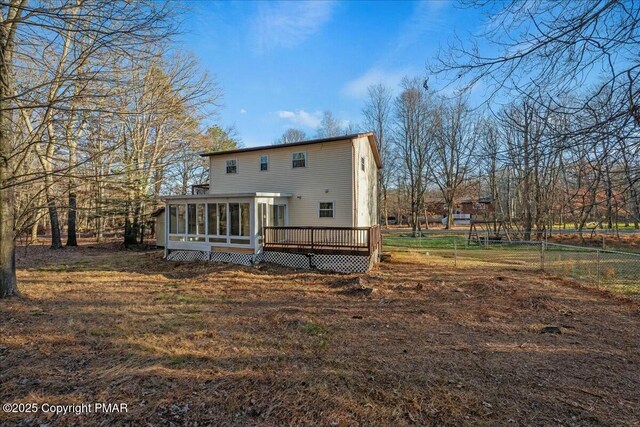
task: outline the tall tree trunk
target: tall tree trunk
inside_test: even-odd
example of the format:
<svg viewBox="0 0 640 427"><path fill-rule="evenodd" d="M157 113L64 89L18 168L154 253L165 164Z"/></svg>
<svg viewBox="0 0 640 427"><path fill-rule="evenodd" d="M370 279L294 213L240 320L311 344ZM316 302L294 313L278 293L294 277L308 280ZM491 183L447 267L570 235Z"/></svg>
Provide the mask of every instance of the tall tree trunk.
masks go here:
<svg viewBox="0 0 640 427"><path fill-rule="evenodd" d="M77 161L76 152L76 146L77 144L72 134L72 126L73 120L70 120L70 123L67 127L66 137L69 150L69 168L70 172L69 177L68 213L67 220L67 246L77 246L76 221L77 223L77 198L75 190L75 179L73 175Z"/></svg>
<svg viewBox="0 0 640 427"><path fill-rule="evenodd" d="M10 170L8 166L6 151L7 145L7 134L4 128L4 120L5 111L0 111L0 223L0 299L18 294L15 267L15 251L14 210L14 189L10 186Z"/></svg>
<svg viewBox="0 0 640 427"><path fill-rule="evenodd" d="M639 230L640 226L640 203L639 198L640 198L637 192L633 186L632 186L631 190L631 194L633 207L633 216L634 228Z"/></svg>
<svg viewBox="0 0 640 427"><path fill-rule="evenodd" d="M125 221L125 230L124 241L125 245L135 245L140 243L141 236L140 235L141 222L140 221L142 209L139 201L135 201L128 204L126 220Z"/></svg>
<svg viewBox="0 0 640 427"><path fill-rule="evenodd" d="M50 121L47 125L47 130L49 138L43 158L41 161L45 174L44 178L45 192L48 210L51 226L51 249L59 249L63 247L61 239L59 219L55 198L52 193L53 187L53 160L55 148L55 137L53 125Z"/></svg>
<svg viewBox="0 0 640 427"><path fill-rule="evenodd" d="M15 206L14 187L11 186L11 172L8 159L9 158L10 140L8 131L6 124L8 112L4 108L4 93L0 93L0 298L12 296L17 294L17 285L15 267L15 247L14 212Z"/></svg>
<svg viewBox="0 0 640 427"><path fill-rule="evenodd" d="M10 163L12 148L11 132L9 126L11 110L7 99L12 87L11 83L12 73L11 67L13 48L13 40L16 23L3 24L0 28L0 298L18 295L15 264L15 202L12 171ZM12 4L7 13L7 18L18 18L22 9L16 9Z"/></svg>
<svg viewBox="0 0 640 427"><path fill-rule="evenodd" d="M96 205L96 218L95 222L96 234L96 240L98 243L102 242L104 230L104 222L102 206L102 185L100 179L102 178L98 178L96 196L97 194Z"/></svg>
<svg viewBox="0 0 640 427"><path fill-rule="evenodd" d="M137 244L137 237L135 233L134 219L135 217L132 213L132 206L130 200L127 204L124 227L124 242L125 246Z"/></svg>
<svg viewBox="0 0 640 427"><path fill-rule="evenodd" d="M58 213L56 204L53 196L47 195L47 202L48 210L51 226L51 249L60 249L63 247L61 237L60 227Z"/></svg>
<svg viewBox="0 0 640 427"><path fill-rule="evenodd" d="M30 240L32 244L38 242L38 235L39 227L41 219L41 211L40 207L41 201L41 197L38 195L36 195L33 204L34 205L32 217L32 224L30 228Z"/></svg>
<svg viewBox="0 0 640 427"><path fill-rule="evenodd" d="M415 187L412 186L411 193L411 213L412 231L412 235L413 237L417 237L417 225L419 220L418 216L419 214L417 205L417 201L415 195L416 192Z"/></svg>
<svg viewBox="0 0 640 427"><path fill-rule="evenodd" d="M35 214L36 219L33 224L31 228L31 239L32 243L38 241L38 229L40 220L39 217L39 212L36 212L36 216Z"/></svg>
<svg viewBox="0 0 640 427"><path fill-rule="evenodd" d="M607 212L607 229L612 230L613 228L614 217L613 208L613 194L612 183L608 164L605 168L605 176L606 194L607 202L606 200Z"/></svg>
<svg viewBox="0 0 640 427"><path fill-rule="evenodd" d="M447 211L447 218L446 229L450 229L453 227L454 223L454 207L453 200L450 200L446 203L448 204Z"/></svg>
<svg viewBox="0 0 640 427"><path fill-rule="evenodd" d="M139 240L138 243L143 245L144 241L145 228L144 215L145 205L143 201L139 205L140 207L137 213L138 231L138 238Z"/></svg>
<svg viewBox="0 0 640 427"><path fill-rule="evenodd" d="M67 239L66 246L77 246L76 224L77 214L77 200L75 191L71 190L68 197L68 201L69 205L68 209L67 228Z"/></svg>

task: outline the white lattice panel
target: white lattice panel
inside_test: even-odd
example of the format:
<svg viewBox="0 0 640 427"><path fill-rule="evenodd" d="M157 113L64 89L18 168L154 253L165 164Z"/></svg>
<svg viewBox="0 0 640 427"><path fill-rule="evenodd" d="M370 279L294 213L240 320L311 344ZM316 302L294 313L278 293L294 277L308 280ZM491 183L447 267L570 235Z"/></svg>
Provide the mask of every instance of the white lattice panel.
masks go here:
<svg viewBox="0 0 640 427"><path fill-rule="evenodd" d="M371 262L370 264L371 257L367 256L343 255L314 255L312 260L314 267L320 270L333 271L347 273L367 272L370 268Z"/></svg>
<svg viewBox="0 0 640 427"><path fill-rule="evenodd" d="M225 252L210 252L210 261L214 262L231 263L232 261L229 253Z"/></svg>
<svg viewBox="0 0 640 427"><path fill-rule="evenodd" d="M260 254L248 254L236 253L178 250L173 250L168 254L167 259L173 261L206 261L230 263L250 266L262 262L272 263L298 269L315 269L347 273L366 272L373 266L377 255L367 256L345 255L311 255L266 251Z"/></svg>
<svg viewBox="0 0 640 427"><path fill-rule="evenodd" d="M310 269L309 259L307 255L301 254L297 254L281 252L265 251L263 254L263 262L273 263L293 268L302 269Z"/></svg>
<svg viewBox="0 0 640 427"><path fill-rule="evenodd" d="M230 254L229 252L230 261L231 263L249 266L253 264L253 260L254 254L231 253Z"/></svg>
<svg viewBox="0 0 640 427"><path fill-rule="evenodd" d="M209 261L209 252L203 251L176 250L173 250L168 254L167 259L173 261Z"/></svg>

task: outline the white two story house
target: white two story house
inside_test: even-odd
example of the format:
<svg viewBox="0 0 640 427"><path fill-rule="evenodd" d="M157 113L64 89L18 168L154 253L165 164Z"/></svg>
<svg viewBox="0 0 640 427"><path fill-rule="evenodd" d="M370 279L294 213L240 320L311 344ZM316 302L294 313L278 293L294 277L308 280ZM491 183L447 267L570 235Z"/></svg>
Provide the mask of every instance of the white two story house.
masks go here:
<svg viewBox="0 0 640 427"><path fill-rule="evenodd" d="M362 270L362 268L328 268L340 262L344 265L363 264L365 256L369 267L379 251L378 207L377 202L378 170L382 165L374 134L369 132L286 144L255 147L203 154L210 159L210 179L208 193L165 197L164 237L166 257L170 259L198 259L249 264L263 261L276 262L297 267L326 268L341 270Z"/></svg>

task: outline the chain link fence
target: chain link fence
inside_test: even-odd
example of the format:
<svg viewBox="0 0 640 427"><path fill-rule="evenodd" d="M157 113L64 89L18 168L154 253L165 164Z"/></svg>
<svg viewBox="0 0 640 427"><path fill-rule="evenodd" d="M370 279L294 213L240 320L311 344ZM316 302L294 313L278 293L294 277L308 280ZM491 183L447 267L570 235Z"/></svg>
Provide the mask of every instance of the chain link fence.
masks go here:
<svg viewBox="0 0 640 427"><path fill-rule="evenodd" d="M445 233L439 234L431 233L417 237L405 234L385 234L383 240L383 251L405 251L418 252L439 257L455 266L463 266L474 265L518 270L542 272L565 278L575 279L583 283L599 286L640 299L640 253L634 253L537 241L494 240L488 239L470 240L465 236Z"/></svg>

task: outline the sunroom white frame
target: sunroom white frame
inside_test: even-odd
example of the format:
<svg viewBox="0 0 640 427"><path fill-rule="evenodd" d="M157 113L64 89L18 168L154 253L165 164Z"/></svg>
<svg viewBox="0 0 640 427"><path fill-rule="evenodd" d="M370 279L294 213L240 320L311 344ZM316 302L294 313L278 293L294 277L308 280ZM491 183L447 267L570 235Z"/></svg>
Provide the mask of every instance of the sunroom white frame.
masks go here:
<svg viewBox="0 0 640 427"><path fill-rule="evenodd" d="M165 257L170 250L188 250L211 251L215 247L217 251L228 247L230 252L239 249L243 250L252 249L254 253L259 253L262 249L262 243L257 229L258 219L258 203L267 203L268 213L274 205L285 205L285 224L288 224L288 199L293 195L289 193L245 193L243 194L208 194L184 196L173 196L165 197L165 239ZM249 204L249 234L246 239L247 243L231 243L231 239L236 240L244 239L246 236L235 236L230 234L231 229L230 204ZM226 214L226 235L217 234L219 230L215 230L216 234L210 234L208 208L209 204L225 204ZM204 228L205 234L189 234L189 204L204 204ZM184 225L184 233L171 233L170 227L171 215L171 206L183 205L185 210ZM240 208L240 227L242 227L242 208ZM268 214L266 226L270 225L271 218ZM225 242L215 241L225 237Z"/></svg>

